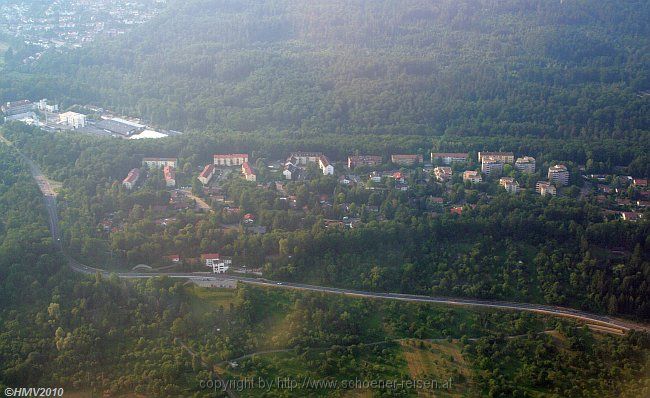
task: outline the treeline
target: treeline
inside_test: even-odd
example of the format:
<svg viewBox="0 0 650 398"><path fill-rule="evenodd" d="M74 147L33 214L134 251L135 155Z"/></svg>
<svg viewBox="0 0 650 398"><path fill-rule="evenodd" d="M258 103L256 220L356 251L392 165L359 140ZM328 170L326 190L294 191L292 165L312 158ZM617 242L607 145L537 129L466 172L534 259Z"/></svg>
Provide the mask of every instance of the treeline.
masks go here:
<svg viewBox="0 0 650 398"><path fill-rule="evenodd" d="M165 13L117 41L95 44L76 51L50 51L33 64L23 65L24 51L14 49L6 55L8 72L0 79L0 99L49 97L67 105L95 103L175 129L302 132L310 135L343 134L490 136L524 136L648 141L650 96L641 94L650 89L647 21L650 17L648 2L638 0L566 2L441 0L434 2L416 0L359 2L274 0L266 3L192 0L172 2Z"/></svg>

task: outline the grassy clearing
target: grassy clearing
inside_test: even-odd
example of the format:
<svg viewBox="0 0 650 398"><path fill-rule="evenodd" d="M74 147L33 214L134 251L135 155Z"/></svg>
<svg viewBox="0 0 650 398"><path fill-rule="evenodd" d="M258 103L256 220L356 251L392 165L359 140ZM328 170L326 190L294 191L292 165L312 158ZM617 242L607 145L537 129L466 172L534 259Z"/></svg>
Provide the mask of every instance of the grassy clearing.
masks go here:
<svg viewBox="0 0 650 398"><path fill-rule="evenodd" d="M405 360L408 373L413 380L435 380L442 384L446 380L452 379L451 388L444 387L433 390L418 390L418 396L425 397L463 397L473 390L472 371L464 359L460 351L460 347L456 343L440 342L427 342L419 340L406 340L401 342L402 355Z"/></svg>
<svg viewBox="0 0 650 398"><path fill-rule="evenodd" d="M207 312L217 310L221 305L225 311L228 311L231 305L237 305L239 300L236 289L206 288L202 288L192 285L187 288L193 298L191 301L193 309L202 312Z"/></svg>

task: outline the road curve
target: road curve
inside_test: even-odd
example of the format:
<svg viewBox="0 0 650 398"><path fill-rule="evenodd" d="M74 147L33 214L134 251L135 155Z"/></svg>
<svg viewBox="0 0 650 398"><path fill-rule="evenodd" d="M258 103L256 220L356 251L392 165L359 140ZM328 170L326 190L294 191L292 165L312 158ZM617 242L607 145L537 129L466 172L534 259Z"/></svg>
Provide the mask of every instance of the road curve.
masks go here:
<svg viewBox="0 0 650 398"><path fill-rule="evenodd" d="M385 299L409 302L496 309L528 312L572 319L598 326L617 332L627 332L631 330L650 331L650 326L608 316L595 314L569 308L538 304L506 301L442 297L407 294L372 292L287 282L281 282L264 279L230 275L219 276L207 273L125 272L116 274L119 278L130 279L145 279L158 276L196 280L208 280L229 279L252 285L308 291L375 299ZM80 263L65 252L62 247L58 219L56 199L39 167L14 146L15 150L29 165L33 177L39 184L43 193L53 240L56 247L60 249L66 258L71 269L77 272L90 275L99 273L104 276L110 276L110 272ZM12 144L0 136L0 140L10 145Z"/></svg>

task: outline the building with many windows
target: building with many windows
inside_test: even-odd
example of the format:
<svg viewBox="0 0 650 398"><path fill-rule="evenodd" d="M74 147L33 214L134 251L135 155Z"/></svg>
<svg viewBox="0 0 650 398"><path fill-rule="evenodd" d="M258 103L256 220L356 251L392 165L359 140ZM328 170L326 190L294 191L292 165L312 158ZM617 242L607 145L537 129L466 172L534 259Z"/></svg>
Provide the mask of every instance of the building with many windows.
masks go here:
<svg viewBox="0 0 650 398"><path fill-rule="evenodd" d="M178 158L167 158L149 157L145 157L142 162L143 166L146 166L150 168L159 168L169 166L176 168L178 163Z"/></svg>
<svg viewBox="0 0 650 398"><path fill-rule="evenodd" d="M22 114L31 112L35 110L35 105L31 101L27 100L21 100L19 101L11 102L7 102L0 107L0 109L6 116L10 116Z"/></svg>
<svg viewBox="0 0 650 398"><path fill-rule="evenodd" d="M549 168L547 177L549 181L555 184L560 186L564 186L568 185L569 181L569 173L567 167L564 165L560 164L558 165L552 166Z"/></svg>
<svg viewBox="0 0 650 398"><path fill-rule="evenodd" d="M449 165L453 163L463 162L467 161L469 157L469 153L437 153L431 152L431 163L435 163L438 161L444 164Z"/></svg>
<svg viewBox="0 0 650 398"><path fill-rule="evenodd" d="M503 187L504 189L510 193L515 194L519 191L519 184L514 178L510 177L502 177L499 181L499 185Z"/></svg>
<svg viewBox="0 0 650 398"><path fill-rule="evenodd" d="M295 179L295 171L300 169L300 167L311 163L316 163L323 174L324 175L334 175L334 167L326 156L319 152L292 152L285 163L285 178L290 179Z"/></svg>
<svg viewBox="0 0 650 398"><path fill-rule="evenodd" d="M352 169L359 166L374 167L378 166L382 164L383 160L381 156L367 155L360 155L356 156L348 156L348 168Z"/></svg>
<svg viewBox="0 0 650 398"><path fill-rule="evenodd" d="M486 152L478 152L478 162L482 162L484 157L491 157L492 159L502 163L514 163L514 152Z"/></svg>
<svg viewBox="0 0 650 398"><path fill-rule="evenodd" d="M515 163L515 169L521 172L526 173L531 173L531 174L535 172L536 166L535 164L536 162L535 158L529 156L525 156L517 159Z"/></svg>
<svg viewBox="0 0 650 398"><path fill-rule="evenodd" d="M501 174L503 170L503 162L497 158L493 157L483 156L481 163L481 171L488 176L493 176Z"/></svg>
<svg viewBox="0 0 650 398"><path fill-rule="evenodd" d="M557 192L556 187L549 182L545 181L540 181L536 183L536 192L538 193L542 196L553 195L553 196L557 194Z"/></svg>
<svg viewBox="0 0 650 398"><path fill-rule="evenodd" d="M216 154L213 156L213 160L214 165L219 166L231 167L234 166L240 166L244 163L249 161L249 158L247 154Z"/></svg>
<svg viewBox="0 0 650 398"><path fill-rule="evenodd" d="M201 260L205 262L206 267L212 268L213 273L225 273L229 269L232 264L232 259L225 257L220 256L219 254L213 253L210 253L201 255Z"/></svg>
<svg viewBox="0 0 650 398"><path fill-rule="evenodd" d="M472 183L478 183L482 182L482 177L480 173L474 170L468 170L463 173L463 181L469 181Z"/></svg>
<svg viewBox="0 0 650 398"><path fill-rule="evenodd" d="M319 152L304 152L300 151L298 152L294 152L289 155L287 162L289 162L296 166L303 166L309 163L317 163L319 159L323 154Z"/></svg>
<svg viewBox="0 0 650 398"><path fill-rule="evenodd" d="M391 155L391 162L396 165L405 166L412 166L423 162L423 156L418 154L397 154L395 155Z"/></svg>
<svg viewBox="0 0 650 398"><path fill-rule="evenodd" d="M66 112L59 115L59 119L61 124L71 127L74 129L85 127L86 123L86 115L74 112Z"/></svg>

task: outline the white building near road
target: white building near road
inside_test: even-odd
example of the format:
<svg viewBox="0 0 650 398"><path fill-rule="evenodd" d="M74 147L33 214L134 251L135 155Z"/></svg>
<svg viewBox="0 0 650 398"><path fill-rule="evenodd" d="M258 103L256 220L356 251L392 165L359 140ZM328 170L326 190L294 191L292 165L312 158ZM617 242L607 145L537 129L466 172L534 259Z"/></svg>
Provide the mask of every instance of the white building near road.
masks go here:
<svg viewBox="0 0 650 398"><path fill-rule="evenodd" d="M205 263L206 266L212 268L213 273L225 273L229 269L232 264L232 259L224 257L222 257L218 254L212 253L201 255L201 259L206 262Z"/></svg>

